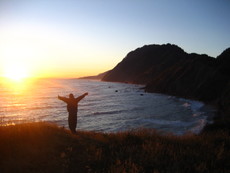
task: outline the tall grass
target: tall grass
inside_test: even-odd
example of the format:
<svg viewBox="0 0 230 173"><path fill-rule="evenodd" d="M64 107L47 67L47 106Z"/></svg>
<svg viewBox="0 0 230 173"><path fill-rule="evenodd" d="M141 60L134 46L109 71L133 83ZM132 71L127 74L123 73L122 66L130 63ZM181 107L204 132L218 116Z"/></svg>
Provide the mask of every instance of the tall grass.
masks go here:
<svg viewBox="0 0 230 173"><path fill-rule="evenodd" d="M94 132L78 131L77 135L72 135L69 131L51 124L43 123L30 123L13 126L0 127L0 168L1 172L85 172L107 172L114 173L121 172L125 173L145 172L230 172L230 142L229 131L225 130L220 130L210 133L203 132L201 135L188 134L183 136L165 135L159 135L156 131L152 130L141 129L136 131L130 131L119 133L98 133Z"/></svg>

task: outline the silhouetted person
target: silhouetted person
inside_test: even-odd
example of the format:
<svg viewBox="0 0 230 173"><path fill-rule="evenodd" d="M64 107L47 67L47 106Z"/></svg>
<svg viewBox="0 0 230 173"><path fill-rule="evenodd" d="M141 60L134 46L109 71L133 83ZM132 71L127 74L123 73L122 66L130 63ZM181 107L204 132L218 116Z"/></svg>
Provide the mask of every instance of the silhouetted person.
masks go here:
<svg viewBox="0 0 230 173"><path fill-rule="evenodd" d="M81 100L87 95L88 95L88 93L84 93L84 94L76 98L75 99L73 94L69 94L69 98L63 97L62 97L58 95L58 99L59 99L65 102L66 104L67 102L67 111L69 112L68 121L69 127L72 133L76 133L77 119L78 103Z"/></svg>

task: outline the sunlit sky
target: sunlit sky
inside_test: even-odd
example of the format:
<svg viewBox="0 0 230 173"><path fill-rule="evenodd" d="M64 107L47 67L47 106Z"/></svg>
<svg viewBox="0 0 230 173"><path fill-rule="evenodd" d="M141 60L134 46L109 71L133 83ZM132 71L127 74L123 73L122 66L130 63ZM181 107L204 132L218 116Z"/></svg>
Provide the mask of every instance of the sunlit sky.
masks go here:
<svg viewBox="0 0 230 173"><path fill-rule="evenodd" d="M39 77L76 77L94 75L111 69L125 57L128 52L144 45L149 44L162 44L171 43L179 46L189 53L195 52L203 54L204 53L214 57L218 56L221 52L230 46L230 0L71 0L0 0L0 76L6 75L6 71L13 67L18 68L22 68L28 76Z"/></svg>

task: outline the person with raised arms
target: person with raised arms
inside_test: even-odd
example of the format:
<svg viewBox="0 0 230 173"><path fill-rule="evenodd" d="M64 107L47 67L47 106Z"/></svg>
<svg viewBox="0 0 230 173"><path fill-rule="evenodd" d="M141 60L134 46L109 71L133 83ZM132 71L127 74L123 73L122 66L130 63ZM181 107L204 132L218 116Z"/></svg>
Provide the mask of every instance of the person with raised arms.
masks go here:
<svg viewBox="0 0 230 173"><path fill-rule="evenodd" d="M68 118L68 122L69 126L70 129L73 134L76 134L77 120L78 104L87 94L88 96L88 93L84 93L84 94L76 98L75 98L73 94L71 94L73 93L69 94L69 98L65 97L62 97L58 95L58 99L62 100L63 101L67 104L67 110L69 114Z"/></svg>

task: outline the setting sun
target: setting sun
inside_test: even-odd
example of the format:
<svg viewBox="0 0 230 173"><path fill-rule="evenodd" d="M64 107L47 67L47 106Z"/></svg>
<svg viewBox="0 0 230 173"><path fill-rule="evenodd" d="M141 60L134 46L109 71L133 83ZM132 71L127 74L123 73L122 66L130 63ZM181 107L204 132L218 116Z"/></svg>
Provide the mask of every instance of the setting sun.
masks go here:
<svg viewBox="0 0 230 173"><path fill-rule="evenodd" d="M11 64L13 65L9 65L5 67L4 76L5 77L14 81L20 81L25 78L29 77L28 69L26 68L27 67L21 64Z"/></svg>

